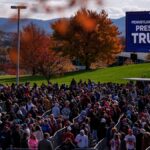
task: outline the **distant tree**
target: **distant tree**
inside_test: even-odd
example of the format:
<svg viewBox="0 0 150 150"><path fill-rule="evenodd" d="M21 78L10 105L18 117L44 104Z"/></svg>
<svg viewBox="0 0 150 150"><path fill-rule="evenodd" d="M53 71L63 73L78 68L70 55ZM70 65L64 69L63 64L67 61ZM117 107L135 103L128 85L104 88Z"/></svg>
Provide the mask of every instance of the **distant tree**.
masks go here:
<svg viewBox="0 0 150 150"><path fill-rule="evenodd" d="M37 72L38 58L37 60L38 53L43 51L47 49L49 49L50 44L50 39L48 35L40 28L35 25L35 24L32 23L24 27L20 34L20 63L22 67L26 69L31 71L33 75ZM12 50L10 52L10 56L12 59L15 64L16 62L17 55L16 44L17 46L16 42L14 42L12 48ZM17 41L17 37L15 34L14 39L14 41Z"/></svg>
<svg viewBox="0 0 150 150"><path fill-rule="evenodd" d="M59 48L65 55L69 55L71 59L76 59L80 60L80 62L86 66L86 69L89 69L92 63L95 63L100 60L109 64L110 63L112 62L116 55L122 51L122 45L119 37L118 37L120 33L119 33L118 29L112 22L108 17L107 13L104 10L99 13L92 11L84 9L82 9L76 13L71 19L62 19L56 22L51 26L54 30L53 34L53 38L58 41L59 41Z"/></svg>
<svg viewBox="0 0 150 150"><path fill-rule="evenodd" d="M69 64L69 60L64 57L61 56L60 53L55 52L57 51L52 50L53 45L53 41L42 29L31 23L28 26L24 27L21 33L20 44L20 63L22 67L28 70L31 70L33 75L35 75L35 73L39 73L42 74L49 82L50 77L55 74L59 74L65 71L65 66ZM10 51L10 57L13 62L16 63L17 55L17 51L14 43L14 45Z"/></svg>
<svg viewBox="0 0 150 150"><path fill-rule="evenodd" d="M39 53L38 60L38 72L39 72L47 79L48 83L50 79L53 75L59 75L64 73L65 72L70 71L74 69L74 67L70 61L70 60L65 57L62 57L61 53L57 53L56 51L52 50L45 50L44 53Z"/></svg>
<svg viewBox="0 0 150 150"><path fill-rule="evenodd" d="M48 49L49 49L50 43L51 45L50 38L46 35L45 31L38 27L34 24L33 25L32 23L25 27L24 27L21 33L21 54L21 59L22 65L26 68L30 68L32 71L33 76L36 73L37 69L36 70L38 63L38 57L39 53L43 52Z"/></svg>

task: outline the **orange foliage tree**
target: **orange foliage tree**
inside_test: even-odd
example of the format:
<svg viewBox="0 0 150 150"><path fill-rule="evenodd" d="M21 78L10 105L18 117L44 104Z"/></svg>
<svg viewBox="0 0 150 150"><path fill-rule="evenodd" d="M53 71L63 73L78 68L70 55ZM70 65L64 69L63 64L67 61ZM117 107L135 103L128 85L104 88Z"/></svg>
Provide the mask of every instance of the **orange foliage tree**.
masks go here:
<svg viewBox="0 0 150 150"><path fill-rule="evenodd" d="M104 10L99 13L92 11L84 9L80 9L74 16L69 19L62 19L56 22L52 25L53 30L54 28L53 38L58 41L59 45L57 45L58 49L62 50L62 51L65 55L69 55L71 59L76 59L80 60L81 63L86 66L86 69L89 69L92 63L95 63L100 60L108 64L112 62L113 59L114 61L115 56L122 51L122 45L119 37L118 37L120 33L119 33L118 29L112 22L108 17L107 13Z"/></svg>
<svg viewBox="0 0 150 150"><path fill-rule="evenodd" d="M21 66L27 70L32 71L32 73L34 76L37 72L38 73L42 74L48 81L52 75L65 71L65 66L70 62L65 60L69 60L65 58L67 57L62 58L62 56L58 53L56 51L52 50L53 42L53 41L42 29L31 23L22 29L20 36L20 62ZM11 51L10 52L10 57L14 63L16 63L16 59L15 55L16 50L14 48L16 44L14 42L14 45Z"/></svg>
<svg viewBox="0 0 150 150"><path fill-rule="evenodd" d="M47 79L48 83L50 79L53 75L59 75L63 73L74 69L74 67L71 63L69 59L65 57L62 57L61 53L57 53L56 51L52 50L45 50L44 53L39 53L38 60L38 71Z"/></svg>
<svg viewBox="0 0 150 150"><path fill-rule="evenodd" d="M40 28L35 25L35 24L32 23L24 27L20 33L20 63L21 67L25 68L26 70L31 71L33 75L37 72L38 59L37 55L38 56L40 52L44 52L44 50L49 48L50 44L50 39L48 35ZM14 38L14 43L12 44L12 48L9 53L11 58L12 62L16 64L17 63L16 58L17 60L17 52L16 47L17 43L17 36L15 33Z"/></svg>

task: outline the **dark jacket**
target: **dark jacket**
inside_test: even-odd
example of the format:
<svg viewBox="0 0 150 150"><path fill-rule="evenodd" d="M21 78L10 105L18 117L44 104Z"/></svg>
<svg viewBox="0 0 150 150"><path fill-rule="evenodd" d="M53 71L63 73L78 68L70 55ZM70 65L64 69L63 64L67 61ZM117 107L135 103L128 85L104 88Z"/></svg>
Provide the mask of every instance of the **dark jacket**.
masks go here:
<svg viewBox="0 0 150 150"><path fill-rule="evenodd" d="M38 146L38 150L53 150L53 146L51 142L52 141L50 141L47 139L43 139L43 140L39 142Z"/></svg>

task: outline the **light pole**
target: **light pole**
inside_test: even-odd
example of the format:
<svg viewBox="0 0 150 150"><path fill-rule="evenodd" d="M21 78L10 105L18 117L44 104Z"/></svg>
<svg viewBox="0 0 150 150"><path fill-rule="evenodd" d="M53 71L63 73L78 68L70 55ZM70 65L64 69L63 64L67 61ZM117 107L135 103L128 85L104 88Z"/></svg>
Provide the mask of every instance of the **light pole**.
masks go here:
<svg viewBox="0 0 150 150"><path fill-rule="evenodd" d="M18 11L18 19L17 17L18 22L17 25L18 23L17 28L17 39L18 37L17 46L17 67L16 82L18 86L19 84L19 73L20 63L19 58L20 60L20 10L22 9L26 9L26 6L11 6L11 9L17 9Z"/></svg>

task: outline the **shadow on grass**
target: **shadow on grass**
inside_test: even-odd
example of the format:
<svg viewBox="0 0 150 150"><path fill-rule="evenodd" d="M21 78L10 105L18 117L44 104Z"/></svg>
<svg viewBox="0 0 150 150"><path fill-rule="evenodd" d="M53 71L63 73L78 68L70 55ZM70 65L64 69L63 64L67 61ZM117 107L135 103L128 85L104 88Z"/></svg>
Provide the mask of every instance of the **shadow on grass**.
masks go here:
<svg viewBox="0 0 150 150"><path fill-rule="evenodd" d="M43 76L37 75L35 76L20 76L19 78L20 82L24 82L22 83L29 82L36 82L40 81L47 82L47 81ZM92 72L97 70L91 70L85 71L87 70L81 70L83 71L69 72L62 75L54 76L49 80L54 79L60 79L66 77L72 76L72 78L75 78L73 77L81 74L86 73ZM1 78L0 80L0 84L3 83L16 83L16 77L11 77L9 78Z"/></svg>
<svg viewBox="0 0 150 150"><path fill-rule="evenodd" d="M36 81L34 82L41 80L45 80L46 81L44 77L40 76L22 76L19 78L20 82L21 82ZM0 84L1 82L6 83L11 83L9 82L14 83L16 82L16 77L12 77L14 78L6 78L0 79Z"/></svg>
<svg viewBox="0 0 150 150"><path fill-rule="evenodd" d="M94 69L92 70L84 70L71 72L64 73L63 75L53 76L52 79L54 79L66 77L73 76L80 75L80 74L93 72L99 69ZM72 77L72 78L73 78L74 77Z"/></svg>

